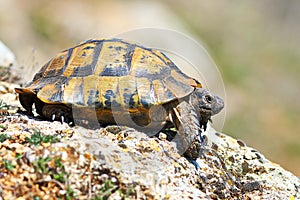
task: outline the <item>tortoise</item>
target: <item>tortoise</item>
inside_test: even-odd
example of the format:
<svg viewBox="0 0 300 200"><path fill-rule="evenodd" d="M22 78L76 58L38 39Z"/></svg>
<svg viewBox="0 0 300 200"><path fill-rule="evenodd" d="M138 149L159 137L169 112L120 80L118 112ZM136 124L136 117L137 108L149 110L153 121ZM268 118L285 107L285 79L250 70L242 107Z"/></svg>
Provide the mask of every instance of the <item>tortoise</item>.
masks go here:
<svg viewBox="0 0 300 200"><path fill-rule="evenodd" d="M120 39L91 39L81 43L58 54L43 66L35 75L32 81L23 88L15 88L21 104L29 114L32 114L32 107L34 103L37 113L45 119L87 124L91 127L96 124L101 127L114 124L130 126L158 132L163 128L170 127L175 127L180 139L176 146L189 158L196 159L199 155L200 147L202 143L201 129L205 130L208 122L212 116L220 112L224 105L223 100L206 89L196 80L183 73L168 57L158 50L146 47Z"/></svg>

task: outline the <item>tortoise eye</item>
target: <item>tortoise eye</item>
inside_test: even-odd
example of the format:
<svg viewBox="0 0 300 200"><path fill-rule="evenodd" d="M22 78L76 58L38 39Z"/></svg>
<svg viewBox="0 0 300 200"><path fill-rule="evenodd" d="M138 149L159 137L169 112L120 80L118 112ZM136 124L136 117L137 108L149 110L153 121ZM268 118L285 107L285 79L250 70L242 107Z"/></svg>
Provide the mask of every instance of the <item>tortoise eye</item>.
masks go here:
<svg viewBox="0 0 300 200"><path fill-rule="evenodd" d="M208 103L212 103L213 99L213 97L209 95L205 95L205 99Z"/></svg>

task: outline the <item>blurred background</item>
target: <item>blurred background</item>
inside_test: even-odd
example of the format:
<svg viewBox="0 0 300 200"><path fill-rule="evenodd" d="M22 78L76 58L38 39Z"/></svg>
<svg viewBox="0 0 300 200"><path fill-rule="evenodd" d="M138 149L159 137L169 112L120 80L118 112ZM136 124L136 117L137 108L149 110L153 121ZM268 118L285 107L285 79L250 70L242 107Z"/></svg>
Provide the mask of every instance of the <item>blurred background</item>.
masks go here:
<svg viewBox="0 0 300 200"><path fill-rule="evenodd" d="M300 71L300 2L296 0L231 1L227 0L212 1L196 0L185 1L181 0L142 1L134 0L120 1L82 0L54 0L50 1L38 0L0 0L0 39L15 53L20 71L24 82L30 80L38 68L58 52L80 42L90 38L101 37L110 37L134 29L148 27L165 28L184 33L203 44L218 67L224 81L227 96L226 103L227 112L223 132L240 139L264 154L269 159L300 176Z"/></svg>

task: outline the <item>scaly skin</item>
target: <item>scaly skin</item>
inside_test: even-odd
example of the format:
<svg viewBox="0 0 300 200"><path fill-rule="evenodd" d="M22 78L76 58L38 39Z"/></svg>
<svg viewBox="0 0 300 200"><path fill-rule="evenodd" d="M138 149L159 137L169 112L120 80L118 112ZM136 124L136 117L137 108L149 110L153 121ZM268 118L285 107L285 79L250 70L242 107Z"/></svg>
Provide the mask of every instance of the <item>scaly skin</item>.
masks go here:
<svg viewBox="0 0 300 200"><path fill-rule="evenodd" d="M201 127L204 131L206 130L208 121L210 121L212 116L220 112L224 106L223 100L219 97L204 89L197 88L191 95L179 102L177 106L173 110L172 118L175 119L173 122L175 126L178 131L178 135L175 139L179 153L184 153L188 158L193 160L197 159L200 155L201 150L203 141L201 133L202 133Z"/></svg>

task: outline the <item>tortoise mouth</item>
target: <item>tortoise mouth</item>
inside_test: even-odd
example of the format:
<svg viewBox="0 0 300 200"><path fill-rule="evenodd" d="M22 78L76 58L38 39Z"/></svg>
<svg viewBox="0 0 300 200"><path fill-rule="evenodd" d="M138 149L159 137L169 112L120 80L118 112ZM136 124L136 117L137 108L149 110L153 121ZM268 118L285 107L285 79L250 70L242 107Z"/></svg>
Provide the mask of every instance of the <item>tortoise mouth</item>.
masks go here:
<svg viewBox="0 0 300 200"><path fill-rule="evenodd" d="M212 110L211 107L201 107L200 111L204 110L205 111L211 111Z"/></svg>
<svg viewBox="0 0 300 200"><path fill-rule="evenodd" d="M212 109L208 107L202 107L200 110L200 114L203 115L207 115L208 116L212 115Z"/></svg>

